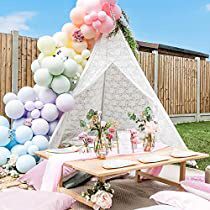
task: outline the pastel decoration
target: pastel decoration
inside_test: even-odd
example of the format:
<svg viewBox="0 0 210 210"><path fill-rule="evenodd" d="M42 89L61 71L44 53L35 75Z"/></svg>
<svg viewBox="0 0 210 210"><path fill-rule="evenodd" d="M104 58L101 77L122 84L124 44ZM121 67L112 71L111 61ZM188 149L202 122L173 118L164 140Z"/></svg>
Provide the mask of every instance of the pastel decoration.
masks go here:
<svg viewBox="0 0 210 210"><path fill-rule="evenodd" d="M27 126L23 125L21 126L19 126L16 130L15 134L16 136L16 140L18 143L23 144L27 141L31 140L33 136L33 132L31 128Z"/></svg>
<svg viewBox="0 0 210 210"><path fill-rule="evenodd" d="M52 76L49 72L47 68L42 68L40 69L39 69L35 72L34 77L34 79L35 83L39 85L40 86L48 87L49 86L51 82L53 77Z"/></svg>
<svg viewBox="0 0 210 210"><path fill-rule="evenodd" d="M35 109L35 105L33 101L27 101L24 106L24 107L27 111L31 111Z"/></svg>
<svg viewBox="0 0 210 210"><path fill-rule="evenodd" d="M36 162L35 158L30 155L24 155L20 157L19 157L16 163L16 167L19 172L21 173L25 173L31 169L35 166L36 166Z"/></svg>
<svg viewBox="0 0 210 210"><path fill-rule="evenodd" d="M104 21L99 30L102 34L107 34L111 32L114 28L114 22L111 17L107 16L106 20Z"/></svg>
<svg viewBox="0 0 210 210"><path fill-rule="evenodd" d="M86 39L91 39L95 37L96 36L96 32L95 31L91 26L85 24L81 26L80 29L82 33ZM101 23L100 24L102 23L99 21L97 21ZM87 49L87 46L86 47Z"/></svg>
<svg viewBox="0 0 210 210"><path fill-rule="evenodd" d="M9 143L9 145L8 143L5 147L9 150L11 150L14 146L18 144L18 142L13 138L12 138Z"/></svg>
<svg viewBox="0 0 210 210"><path fill-rule="evenodd" d="M101 21L97 20L93 22L92 25L94 29L98 31L100 28L102 24ZM93 36L92 38L94 38Z"/></svg>
<svg viewBox="0 0 210 210"><path fill-rule="evenodd" d="M59 112L56 106L56 105L48 103L47 105L46 103L41 111L41 117L49 122L52 122L58 118Z"/></svg>
<svg viewBox="0 0 210 210"><path fill-rule="evenodd" d="M87 45L88 46L86 41L79 42L73 41L72 44L73 49L78 53L80 53L84 50L87 49Z"/></svg>
<svg viewBox="0 0 210 210"><path fill-rule="evenodd" d="M57 94L61 94L69 91L71 86L70 82L67 77L66 77L62 75L59 76L55 77L54 76L52 83L51 82L51 87L55 93L56 92Z"/></svg>
<svg viewBox="0 0 210 210"><path fill-rule="evenodd" d="M18 93L17 96L20 101L24 103L26 103L28 101L35 101L36 99L36 93L32 87L30 87L26 86L26 87L21 88Z"/></svg>
<svg viewBox="0 0 210 210"><path fill-rule="evenodd" d="M52 135L56 128L58 123L58 120L51 122L49 125L50 128L49 129L48 135L51 136L52 136Z"/></svg>
<svg viewBox="0 0 210 210"><path fill-rule="evenodd" d="M40 38L39 39L37 43L37 46L40 51L45 55L51 55L55 52L56 48L56 43L52 37L48 36L44 36Z"/></svg>
<svg viewBox="0 0 210 210"><path fill-rule="evenodd" d="M38 119L41 115L41 113L39 109L34 109L31 113L31 117L34 119Z"/></svg>
<svg viewBox="0 0 210 210"><path fill-rule="evenodd" d="M88 59L90 56L90 50L86 49L84 50L83 50L81 55L84 59Z"/></svg>
<svg viewBox="0 0 210 210"><path fill-rule="evenodd" d="M40 101L44 104L49 103L54 103L57 97L56 93L52 90L48 88L44 89L40 91L38 96Z"/></svg>
<svg viewBox="0 0 210 210"><path fill-rule="evenodd" d="M38 146L34 145L30 145L32 146L29 146L27 151L29 155L35 155L35 152L39 151L39 150Z"/></svg>
<svg viewBox="0 0 210 210"><path fill-rule="evenodd" d="M73 58L76 54L76 52L72 49L64 47L60 48L56 51L56 56L61 58L61 59L65 60L69 58Z"/></svg>
<svg viewBox="0 0 210 210"><path fill-rule="evenodd" d="M78 64L82 63L83 59L84 58L80 55L76 55L74 58L74 59Z"/></svg>
<svg viewBox="0 0 210 210"><path fill-rule="evenodd" d="M73 38L71 37L75 30L78 29L74 24L70 23L65 23L67 24L64 24L62 28L62 32L66 33L68 36L68 38Z"/></svg>
<svg viewBox="0 0 210 210"><path fill-rule="evenodd" d="M39 110L43 108L44 105L42 101L36 101L34 104L36 109L40 109Z"/></svg>
<svg viewBox="0 0 210 210"><path fill-rule="evenodd" d="M38 147L39 149L39 150L43 151L41 150L45 150L49 148L49 143L46 137L41 135L39 135L35 136L32 140L32 143Z"/></svg>
<svg viewBox="0 0 210 210"><path fill-rule="evenodd" d="M96 21L98 18L98 14L94 11L92 11L89 16L91 17L89 18L93 21Z"/></svg>
<svg viewBox="0 0 210 210"><path fill-rule="evenodd" d="M53 38L56 43L56 47L59 47L57 48L62 47L69 45L68 44L68 37L66 33L64 32L58 32L54 34L53 37Z"/></svg>
<svg viewBox="0 0 210 210"><path fill-rule="evenodd" d="M101 10L101 1L99 0L91 0L85 1L87 0L83 1L85 0L78 0L76 6L77 4L77 7L85 8L83 9L88 13L92 12L90 11L95 11L97 12Z"/></svg>
<svg viewBox="0 0 210 210"><path fill-rule="evenodd" d="M3 103L6 104L10 101L15 100L17 99L17 95L11 92L8 92L8 93L4 95L3 99Z"/></svg>
<svg viewBox="0 0 210 210"><path fill-rule="evenodd" d="M40 64L38 59L37 59L33 61L31 65L31 69L34 74L39 68L41 68Z"/></svg>
<svg viewBox="0 0 210 210"><path fill-rule="evenodd" d="M79 26L83 24L84 23L84 19L85 13L84 9L76 7L77 8L72 9L70 13L70 18L74 24Z"/></svg>
<svg viewBox="0 0 210 210"><path fill-rule="evenodd" d="M32 141L26 141L24 144L24 146L26 150L27 152L28 150L28 148L33 145Z"/></svg>
<svg viewBox="0 0 210 210"><path fill-rule="evenodd" d="M26 120L26 118L19 118L21 119L14 120L12 124L12 129L16 130L19 126L24 125L24 124Z"/></svg>
<svg viewBox="0 0 210 210"><path fill-rule="evenodd" d="M36 93L37 97L38 96L40 91L48 88L46 87L40 86L36 84L35 84L33 88Z"/></svg>
<svg viewBox="0 0 210 210"><path fill-rule="evenodd" d="M65 61L64 64L64 72L63 74L68 77L74 77L78 71L79 70L78 65L73 59L69 59Z"/></svg>
<svg viewBox="0 0 210 210"><path fill-rule="evenodd" d="M43 68L47 68L50 74L51 74L56 76L57 75L63 74L62 73L64 70L64 68L62 60L58 57L49 56L49 57L44 58L41 64Z"/></svg>
<svg viewBox="0 0 210 210"><path fill-rule="evenodd" d="M40 63L47 55L46 55L42 53L40 53L37 59Z"/></svg>
<svg viewBox="0 0 210 210"><path fill-rule="evenodd" d="M113 14L114 14L115 20L121 19L119 18L122 16L122 12L121 8L117 5L116 4L112 10Z"/></svg>
<svg viewBox="0 0 210 210"><path fill-rule="evenodd" d="M47 121L41 118L37 119L36 119L32 121L32 125L31 128L35 136L36 135L46 135L48 133L49 129L49 125Z"/></svg>
<svg viewBox="0 0 210 210"><path fill-rule="evenodd" d="M56 105L58 109L62 112L68 112L74 109L75 103L75 101L72 95L67 93L65 93L60 95L59 95L57 99L56 100Z"/></svg>
<svg viewBox="0 0 210 210"><path fill-rule="evenodd" d="M0 126L3 126L9 128L10 126L8 119L3 116L0 115Z"/></svg>
<svg viewBox="0 0 210 210"><path fill-rule="evenodd" d="M0 147L0 155L1 153L0 158L0 166L1 166L7 163L7 161L10 156L10 152L7 148L3 147Z"/></svg>
<svg viewBox="0 0 210 210"><path fill-rule="evenodd" d="M11 149L11 153L14 155L20 156L28 154L27 153L27 152L24 146L25 145L21 145L20 144L16 145Z"/></svg>
<svg viewBox="0 0 210 210"><path fill-rule="evenodd" d="M98 19L102 22L106 20L107 16L106 12L102 11L98 12Z"/></svg>
<svg viewBox="0 0 210 210"><path fill-rule="evenodd" d="M8 117L12 119L17 119L21 118L24 114L24 106L22 102L18 100L13 100L9 102L8 102L5 107L5 112Z"/></svg>
<svg viewBox="0 0 210 210"><path fill-rule="evenodd" d="M93 21L92 20L90 16L91 15L86 15L84 18L84 23L87 25L91 25Z"/></svg>
<svg viewBox="0 0 210 210"><path fill-rule="evenodd" d="M5 146L10 142L9 133L9 128L4 126L0 126L0 146Z"/></svg>

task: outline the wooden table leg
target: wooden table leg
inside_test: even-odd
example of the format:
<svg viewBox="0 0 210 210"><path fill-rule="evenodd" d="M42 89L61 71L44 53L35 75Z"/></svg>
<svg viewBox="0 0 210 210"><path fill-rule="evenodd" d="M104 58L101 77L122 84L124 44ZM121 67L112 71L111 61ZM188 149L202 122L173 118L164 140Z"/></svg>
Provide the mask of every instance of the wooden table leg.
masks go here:
<svg viewBox="0 0 210 210"><path fill-rule="evenodd" d="M180 165L180 174L179 181L181 181L185 180L186 174L186 162L182 162Z"/></svg>

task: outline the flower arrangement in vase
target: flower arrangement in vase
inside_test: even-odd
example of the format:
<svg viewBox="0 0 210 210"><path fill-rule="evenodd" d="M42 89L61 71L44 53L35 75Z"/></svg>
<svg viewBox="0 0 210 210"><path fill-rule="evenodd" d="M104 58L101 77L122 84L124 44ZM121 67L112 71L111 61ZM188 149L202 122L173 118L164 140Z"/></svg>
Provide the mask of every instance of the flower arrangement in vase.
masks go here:
<svg viewBox="0 0 210 210"><path fill-rule="evenodd" d="M154 117L152 109L148 105L141 114L141 116L138 116L134 113L128 113L128 117L132 120L137 124L140 131L144 132L145 136L144 137L143 148L144 146L144 151L149 152L154 148L155 144L155 133L156 133L158 128L157 124L158 124Z"/></svg>
<svg viewBox="0 0 210 210"><path fill-rule="evenodd" d="M92 138L94 145L94 150L98 158L103 159L105 159L107 154L108 154L108 151L112 149L112 141L115 134L115 128L116 124L113 122L109 121L107 122L102 120L102 112L100 111L96 111L92 109L90 109L87 114L85 120L80 120L80 125L85 131L86 136L87 137L83 138L84 145L87 149L89 147L89 143L90 143L88 140L90 135L94 136L94 138Z"/></svg>

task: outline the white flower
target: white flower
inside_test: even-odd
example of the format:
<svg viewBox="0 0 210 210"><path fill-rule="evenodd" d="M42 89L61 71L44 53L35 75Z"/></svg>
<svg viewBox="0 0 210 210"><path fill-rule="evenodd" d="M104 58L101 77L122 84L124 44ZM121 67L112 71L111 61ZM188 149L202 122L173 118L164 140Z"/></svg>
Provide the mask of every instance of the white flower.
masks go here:
<svg viewBox="0 0 210 210"><path fill-rule="evenodd" d="M101 190L99 190L96 194L91 196L91 200L95 205L94 204L94 209L97 210L100 208L104 209L108 209L111 208L112 204L112 194L109 193Z"/></svg>
<svg viewBox="0 0 210 210"><path fill-rule="evenodd" d="M106 122L105 121L101 121L101 126L102 128L106 126Z"/></svg>

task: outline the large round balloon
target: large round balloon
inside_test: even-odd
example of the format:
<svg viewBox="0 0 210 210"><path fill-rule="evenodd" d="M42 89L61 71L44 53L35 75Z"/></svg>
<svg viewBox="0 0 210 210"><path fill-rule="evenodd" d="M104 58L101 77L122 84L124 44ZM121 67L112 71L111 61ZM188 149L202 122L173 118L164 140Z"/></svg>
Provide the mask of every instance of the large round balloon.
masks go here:
<svg viewBox="0 0 210 210"><path fill-rule="evenodd" d="M63 32L58 32L53 35L53 39L54 39L56 43L56 47L58 48L61 47L68 46L68 38L67 33Z"/></svg>
<svg viewBox="0 0 210 210"><path fill-rule="evenodd" d="M32 87L26 87L28 86L21 88L18 93L17 96L20 101L24 103L26 103L28 101L35 101L36 99L36 93Z"/></svg>
<svg viewBox="0 0 210 210"><path fill-rule="evenodd" d="M11 92L10 92L6 94L5 94L3 98L3 103L6 104L10 101L12 100L16 100L17 98L16 94L15 94Z"/></svg>
<svg viewBox="0 0 210 210"><path fill-rule="evenodd" d="M55 52L56 48L56 44L53 38L49 36L44 36L40 38L39 39L37 43L37 46L40 51L45 55L51 55Z"/></svg>
<svg viewBox="0 0 210 210"><path fill-rule="evenodd" d="M24 124L26 120L26 118L19 118L21 119L14 120L12 124L12 129L16 130L18 127L24 125Z"/></svg>
<svg viewBox="0 0 210 210"><path fill-rule="evenodd" d="M55 93L56 92L57 94L61 94L69 91L70 90L70 86L71 86L70 82L67 77L66 77L62 75L59 76L55 77L54 76L52 83L51 82L51 87Z"/></svg>
<svg viewBox="0 0 210 210"><path fill-rule="evenodd" d="M6 117L0 115L0 126L8 127L9 129L10 125L8 120L6 119L8 118L4 118Z"/></svg>
<svg viewBox="0 0 210 210"><path fill-rule="evenodd" d="M35 166L36 166L36 162L35 158L30 155L24 155L20 157L19 157L16 163L16 167L19 172L21 173L25 173L31 169Z"/></svg>
<svg viewBox="0 0 210 210"><path fill-rule="evenodd" d="M40 64L38 59L37 59L33 61L31 65L31 69L34 74L39 68L41 68Z"/></svg>
<svg viewBox="0 0 210 210"><path fill-rule="evenodd" d="M49 86L51 82L53 77L49 72L47 68L43 68L39 69L35 72L34 76L34 80L36 84L37 83L40 86L48 87Z"/></svg>
<svg viewBox="0 0 210 210"><path fill-rule="evenodd" d="M5 112L8 117L12 119L17 119L21 118L24 114L24 106L22 102L18 100L13 100L9 102L8 102L5 107Z"/></svg>
<svg viewBox="0 0 210 210"><path fill-rule="evenodd" d="M42 65L43 68L47 68L50 74L55 75L55 76L58 75L63 74L61 73L65 70L64 69L63 61L58 57L49 56L49 57L44 58L41 65Z"/></svg>
<svg viewBox="0 0 210 210"><path fill-rule="evenodd" d="M79 69L78 70L78 65L73 59L69 59L65 61L64 64L64 72L63 74L68 77L74 77L78 71Z"/></svg>
<svg viewBox="0 0 210 210"><path fill-rule="evenodd" d="M31 140L33 136L33 133L31 128L27 126L23 125L21 126L19 126L16 130L15 135L16 133L16 141L20 143L20 144L24 144L27 141Z"/></svg>
<svg viewBox="0 0 210 210"><path fill-rule="evenodd" d="M55 103L55 101L57 97L56 93L52 90L48 88L44 89L40 91L38 97L39 95L39 99L43 104L50 103Z"/></svg>
<svg viewBox="0 0 210 210"><path fill-rule="evenodd" d="M27 154L34 155L35 155L35 152L39 151L39 150L38 146L34 145L30 145L32 146L29 146L27 152L29 153Z"/></svg>
<svg viewBox="0 0 210 210"><path fill-rule="evenodd" d="M65 93L60 95L59 95L57 99L56 100L56 105L59 110L63 112L69 112L69 111L73 110L73 109L75 105L75 101L72 95L67 93Z"/></svg>
<svg viewBox="0 0 210 210"><path fill-rule="evenodd" d="M35 105L33 101L27 101L24 106L24 107L27 111L31 111L35 109Z"/></svg>
<svg viewBox="0 0 210 210"><path fill-rule="evenodd" d="M49 103L47 105L46 103L41 111L41 117L49 122L51 122L57 119L59 114L59 112L56 106L56 105Z"/></svg>
<svg viewBox="0 0 210 210"><path fill-rule="evenodd" d="M34 135L46 135L48 133L49 129L49 125L47 121L41 118L37 119L36 119L32 121L32 125L31 127L33 131Z"/></svg>
<svg viewBox="0 0 210 210"><path fill-rule="evenodd" d="M7 148L1 147L0 148L0 155L1 153L0 158L0 166L1 166L7 163L7 161L10 156L10 152Z"/></svg>
<svg viewBox="0 0 210 210"><path fill-rule="evenodd" d="M70 13L70 17L73 23L78 26L82 25L84 23L84 19L85 13L84 9L78 7L73 9L72 9Z"/></svg>
<svg viewBox="0 0 210 210"><path fill-rule="evenodd" d="M20 144L16 145L11 149L11 153L15 155L20 156L25 155L27 152L25 147L23 146L25 145L18 145Z"/></svg>
<svg viewBox="0 0 210 210"><path fill-rule="evenodd" d="M41 135L39 135L35 136L32 140L32 143L38 147L40 151L41 150L45 150L49 148L49 143L46 137Z"/></svg>
<svg viewBox="0 0 210 210"><path fill-rule="evenodd" d="M49 136L53 136L52 135L56 128L58 123L58 120L57 120L55 121L54 121L49 124L50 128L48 134Z"/></svg>
<svg viewBox="0 0 210 210"><path fill-rule="evenodd" d="M75 58L73 57L77 54L76 53L73 49L64 47L60 48L56 51L56 56L60 57L64 60L67 58Z"/></svg>

